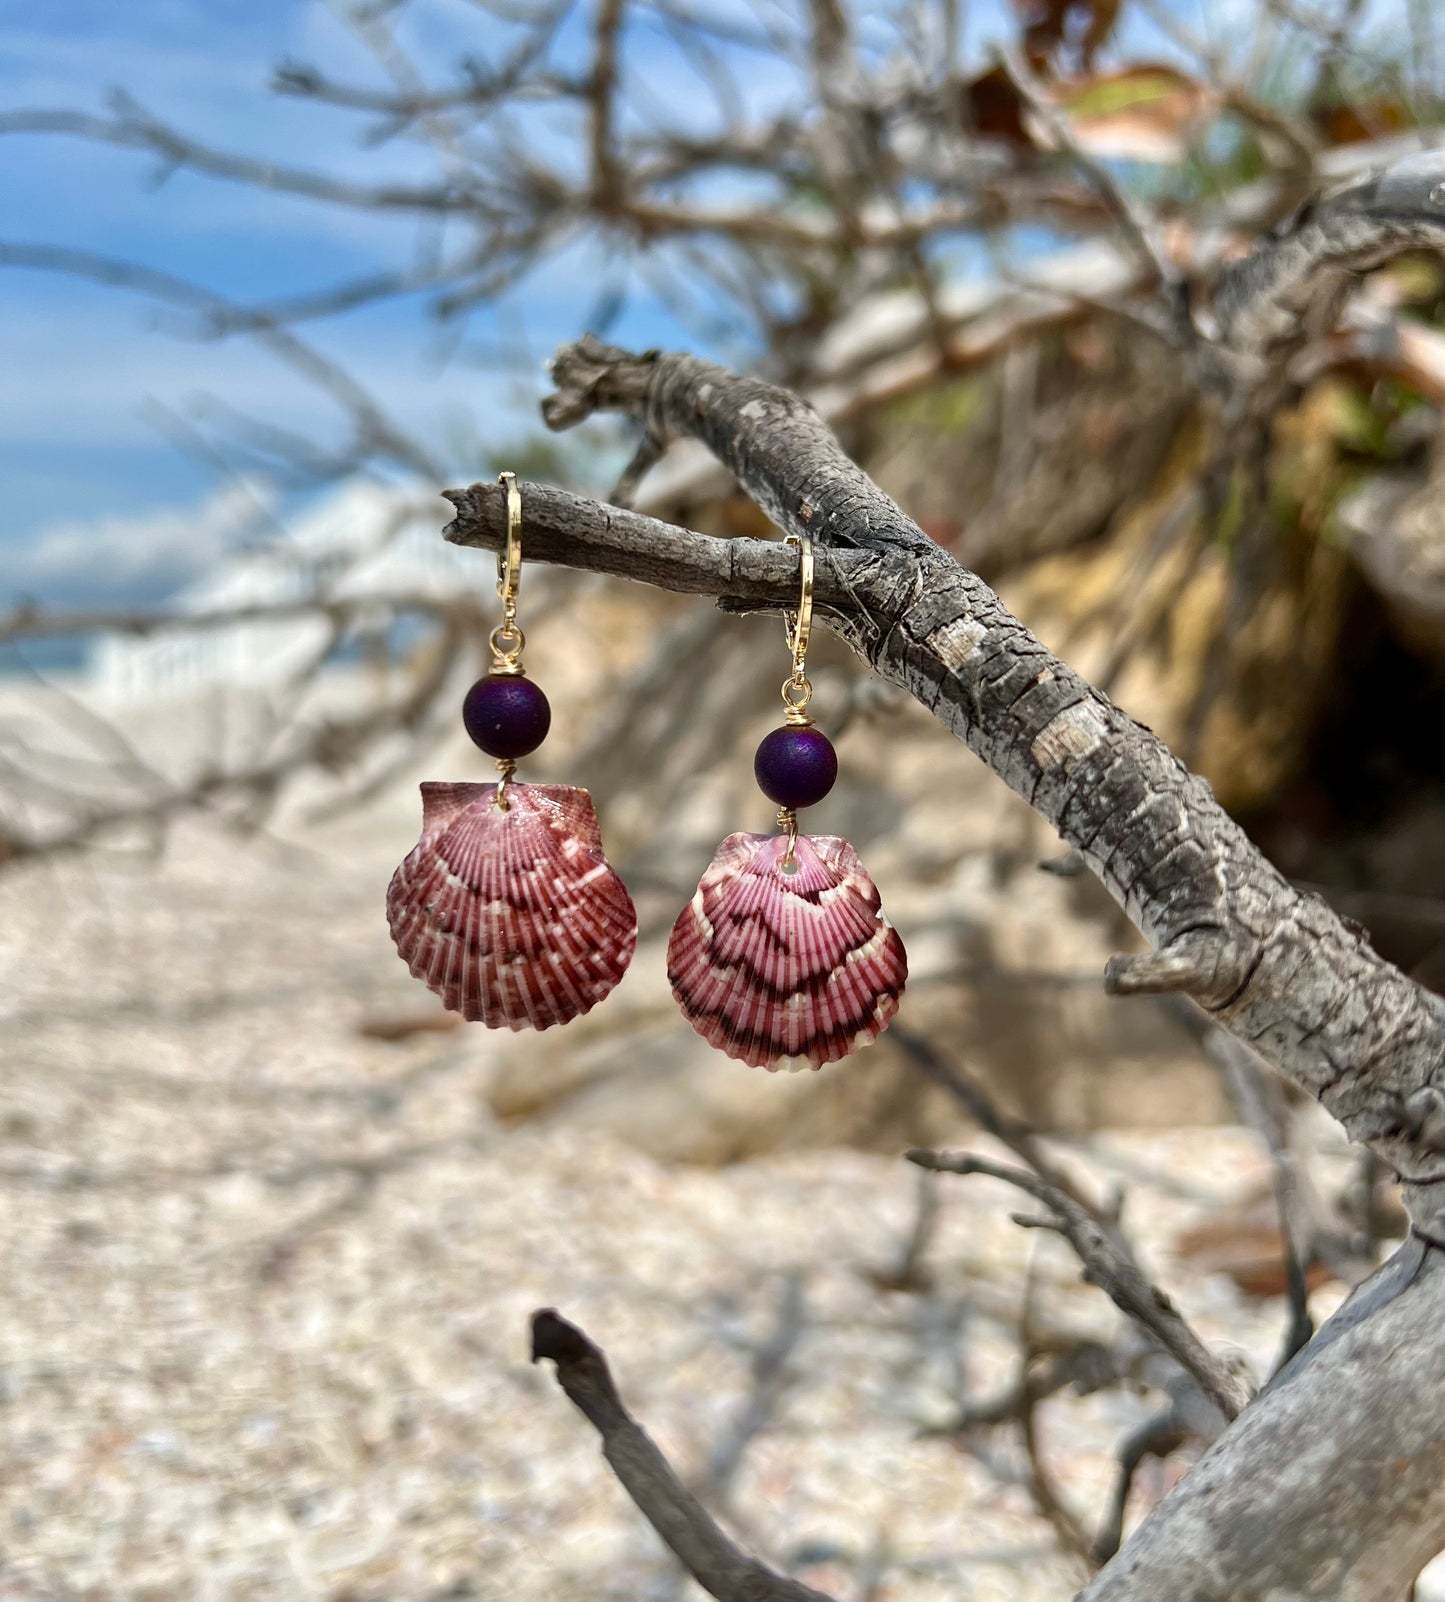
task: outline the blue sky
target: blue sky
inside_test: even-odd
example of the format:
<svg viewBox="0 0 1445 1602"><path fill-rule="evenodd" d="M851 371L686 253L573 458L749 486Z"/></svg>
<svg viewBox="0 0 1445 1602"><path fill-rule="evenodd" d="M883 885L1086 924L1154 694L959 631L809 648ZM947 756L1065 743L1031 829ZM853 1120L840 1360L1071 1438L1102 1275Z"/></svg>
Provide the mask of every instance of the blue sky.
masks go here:
<svg viewBox="0 0 1445 1602"><path fill-rule="evenodd" d="M85 602L162 593L235 538L235 500L218 493L214 475L157 431L155 416L183 413L199 393L322 439L339 437L336 410L251 342L174 338L177 319L134 294L54 274L0 267L0 606L21 594ZM431 158L399 140L375 150L358 147L366 119L268 93L272 70L283 58L311 62L348 81L382 83L376 63L321 0L0 0L0 109L50 106L96 111L122 86L158 117L209 143L345 175L409 177L432 174ZM420 240L415 223L262 192L183 171L156 184L153 158L65 136L0 137L0 241L62 244L162 267L243 301L299 291L406 261ZM484 467L476 445L502 447L532 427L543 354L581 331L609 271L595 251L574 251L535 273L502 312L507 336L522 339L538 360L524 382L451 358L419 301L395 301L307 326L306 337L344 364L461 473ZM420 0L403 13L408 40L445 80L461 47L486 58L500 50L502 30L467 0ZM699 345L644 293L611 331L620 341ZM672 54L648 87L679 117L704 104ZM1254 0L1177 0L1219 34ZM975 47L1008 16L1008 0L986 0L968 8ZM783 73L754 58L747 93L756 106L783 92Z"/></svg>
<svg viewBox="0 0 1445 1602"><path fill-rule="evenodd" d="M0 605L19 593L94 601L105 586L75 533L94 524L96 555L126 549L114 570L117 594L164 589L188 563L175 513L193 506L204 524L215 485L206 468L169 442L151 420L158 408L180 413L199 392L323 439L339 437L335 408L253 344L172 337L181 320L132 293L39 271L0 267ZM0 2L0 106L99 109L120 85L161 118L211 143L343 174L414 176L428 171L424 157L400 144L377 151L356 148L362 119L268 94L271 71L283 57L321 62L335 75L376 83L378 69L323 4L308 0L53 0L43 6ZM0 139L0 239L71 246L161 267L243 301L320 286L366 271L405 263L418 235L409 223L266 193L181 171L157 186L151 158L67 137L23 135ZM402 300L310 325L306 337L344 363L406 423L433 442L507 439L530 427L541 372L524 385L448 361L419 304ZM574 333L597 286L597 265L573 257L537 274L507 324L540 354ZM443 0L428 13L443 48L466 26L476 40L479 11ZM666 330L666 319L643 310L629 336L645 339ZM147 544L155 520L153 563L133 547ZM208 538L198 534L198 557L209 556Z"/></svg>

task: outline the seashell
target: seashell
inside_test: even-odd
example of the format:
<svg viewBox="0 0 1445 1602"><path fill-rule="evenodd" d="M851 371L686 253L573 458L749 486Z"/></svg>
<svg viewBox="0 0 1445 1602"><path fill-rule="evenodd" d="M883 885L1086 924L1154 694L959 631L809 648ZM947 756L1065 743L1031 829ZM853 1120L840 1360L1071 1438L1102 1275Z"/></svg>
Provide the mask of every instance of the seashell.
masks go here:
<svg viewBox="0 0 1445 1602"><path fill-rule="evenodd" d="M393 875L386 900L392 938L412 974L439 995L447 1008L492 1027L545 1029L586 1013L615 987L631 960L637 940L636 913L627 890L605 858L594 808L587 792L572 787L509 782L505 811L494 806L495 784L424 783L422 838Z"/></svg>
<svg viewBox="0 0 1445 1602"><path fill-rule="evenodd" d="M814 1069L848 1055L877 1037L894 1017L906 981L907 963L901 939L882 913L878 892L848 841L832 836L797 836L794 871L783 871L786 836L734 833L723 842L692 900L674 924L668 947L668 973L676 1000L698 1033L728 1055L754 1066L776 1069L784 1058L805 1059Z"/></svg>

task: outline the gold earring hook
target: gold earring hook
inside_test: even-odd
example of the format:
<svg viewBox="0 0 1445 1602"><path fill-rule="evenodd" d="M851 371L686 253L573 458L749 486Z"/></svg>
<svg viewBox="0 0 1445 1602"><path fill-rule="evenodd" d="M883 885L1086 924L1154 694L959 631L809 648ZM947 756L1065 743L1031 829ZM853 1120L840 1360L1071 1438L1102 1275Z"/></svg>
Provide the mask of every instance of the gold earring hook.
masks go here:
<svg viewBox="0 0 1445 1602"><path fill-rule="evenodd" d="M785 628L787 643L793 658L793 670L781 691L786 710L786 722L792 726L811 724L807 711L812 696L812 686L806 675L806 657L810 638L814 589L814 556L812 542L807 536L793 534L786 537L785 543L800 548L800 592L798 608L785 612Z"/></svg>
<svg viewBox="0 0 1445 1602"><path fill-rule="evenodd" d="M506 490L507 533L504 551L497 554L497 592L503 603L503 620L491 633L489 643L494 657L492 673L518 675L524 672L520 660L526 637L517 623L517 600L520 583L522 505L520 492L513 472L503 471L497 477Z"/></svg>

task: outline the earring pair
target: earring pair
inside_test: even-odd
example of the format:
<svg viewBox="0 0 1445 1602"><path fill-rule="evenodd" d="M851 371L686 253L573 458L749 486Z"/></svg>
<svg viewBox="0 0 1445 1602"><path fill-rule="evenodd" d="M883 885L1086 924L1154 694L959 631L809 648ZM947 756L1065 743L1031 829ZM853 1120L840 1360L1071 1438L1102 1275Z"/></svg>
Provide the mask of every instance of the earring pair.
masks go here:
<svg viewBox="0 0 1445 1602"><path fill-rule="evenodd" d="M508 537L497 567L503 619L491 635L492 667L466 694L462 717L471 740L497 761L497 783L424 783L422 837L393 876L387 895L388 922L400 956L451 1010L492 1027L545 1029L589 1012L618 984L636 949L637 923L633 901L606 857L589 793L569 786L523 783L514 779L517 761L538 749L550 728L550 704L521 666L525 638L516 620L521 560L521 500L514 476L504 472ZM837 754L807 713L813 690L805 672L815 583L811 542L792 535L800 553L800 605L785 618L793 671L782 687L784 722L760 743L753 768L760 787L779 807L776 834L733 833L724 841L671 931L666 962L674 996L694 1029L713 1046L753 1067L822 1067L878 1037L896 1012L907 977L902 941L882 912L877 890L847 840L799 833L797 811L824 798L837 778Z"/></svg>

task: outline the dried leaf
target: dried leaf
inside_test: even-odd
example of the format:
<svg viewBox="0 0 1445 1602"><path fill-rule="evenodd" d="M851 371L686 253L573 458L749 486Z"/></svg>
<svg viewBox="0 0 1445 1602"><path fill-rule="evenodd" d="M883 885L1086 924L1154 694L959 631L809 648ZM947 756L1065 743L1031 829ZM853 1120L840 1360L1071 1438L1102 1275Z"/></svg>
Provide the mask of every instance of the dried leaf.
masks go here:
<svg viewBox="0 0 1445 1602"><path fill-rule="evenodd" d="M963 120L967 128L980 135L1001 140L1022 148L1034 148L1034 143L1026 127L1024 102L1013 82L1002 65L996 65L967 83L964 88Z"/></svg>
<svg viewBox="0 0 1445 1602"><path fill-rule="evenodd" d="M1080 145L1094 155L1160 163L1175 163L1184 157L1189 129L1214 106L1214 96L1207 86L1164 64L1141 64L1119 71L1091 76L1060 87L1057 98L1069 117Z"/></svg>
<svg viewBox="0 0 1445 1602"><path fill-rule="evenodd" d="M1015 7L1023 23L1023 43L1025 56L1036 70L1045 70L1068 50L1079 68L1088 69L1097 50L1108 37L1117 19L1122 0L1015 0Z"/></svg>
<svg viewBox="0 0 1445 1602"><path fill-rule="evenodd" d="M1341 103L1315 106L1310 111L1310 120L1326 142L1333 146L1374 140L1386 134L1400 132L1414 125L1415 121L1408 107L1396 100L1378 99L1370 102Z"/></svg>

